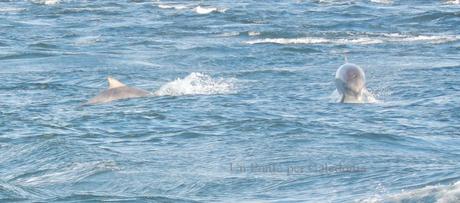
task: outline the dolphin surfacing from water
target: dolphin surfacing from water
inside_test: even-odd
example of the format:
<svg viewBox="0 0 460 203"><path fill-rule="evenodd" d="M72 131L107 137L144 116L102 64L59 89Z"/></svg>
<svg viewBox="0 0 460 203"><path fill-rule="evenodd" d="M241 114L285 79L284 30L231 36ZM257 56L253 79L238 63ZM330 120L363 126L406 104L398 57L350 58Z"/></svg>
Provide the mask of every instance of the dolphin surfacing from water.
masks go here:
<svg viewBox="0 0 460 203"><path fill-rule="evenodd" d="M108 89L101 92L96 96L90 99L86 104L90 105L106 103L116 100L127 99L131 98L146 97L151 95L151 93L147 91L140 89L132 87L127 86L121 82L111 77L107 77L108 81L109 87Z"/></svg>
<svg viewBox="0 0 460 203"><path fill-rule="evenodd" d="M365 98L367 91L365 84L365 75L363 70L358 66L354 64L347 62L338 68L335 77L335 82L338 93L341 94L341 98L340 103L362 103Z"/></svg>

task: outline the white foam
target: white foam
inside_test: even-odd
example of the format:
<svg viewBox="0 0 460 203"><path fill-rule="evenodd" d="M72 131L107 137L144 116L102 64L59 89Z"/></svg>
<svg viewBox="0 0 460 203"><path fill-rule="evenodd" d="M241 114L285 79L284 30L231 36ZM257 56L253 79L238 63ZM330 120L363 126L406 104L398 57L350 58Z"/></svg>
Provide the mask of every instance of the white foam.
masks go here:
<svg viewBox="0 0 460 203"><path fill-rule="evenodd" d="M170 9L181 10L189 8L185 5L175 4L176 5L168 4L159 4L158 7L164 9Z"/></svg>
<svg viewBox="0 0 460 203"><path fill-rule="evenodd" d="M316 0L317 3L332 4L338 4L346 2L345 0ZM350 2L349 0L348 2Z"/></svg>
<svg viewBox="0 0 460 203"><path fill-rule="evenodd" d="M238 36L242 34L247 34L249 36L256 36L260 35L260 32L249 31L245 32L238 32L234 31L236 32L225 32L218 35L219 36L223 37L227 37Z"/></svg>
<svg viewBox="0 0 460 203"><path fill-rule="evenodd" d="M169 96L192 95L201 95L222 94L226 94L235 92L234 83L234 79L221 79L223 78L215 79L208 75L200 73L192 73L184 78L179 78L173 81L167 83L160 87L153 95L160 96Z"/></svg>
<svg viewBox="0 0 460 203"><path fill-rule="evenodd" d="M304 38L294 38L290 39L286 38L270 38L248 41L245 43L252 44L270 43L279 44L363 44L361 45L368 44L376 44L384 42L382 40L369 38L368 37L352 39L330 39L322 38L310 37L306 37Z"/></svg>
<svg viewBox="0 0 460 203"><path fill-rule="evenodd" d="M332 43L343 44L358 44L363 45L374 44L378 44L383 43L383 40L375 38L365 37L361 37L363 38L349 39L345 39L331 40Z"/></svg>
<svg viewBox="0 0 460 203"><path fill-rule="evenodd" d="M453 4L460 5L460 0L447 0L446 3L451 4Z"/></svg>
<svg viewBox="0 0 460 203"><path fill-rule="evenodd" d="M391 0L370 0L370 2L382 4L391 4L394 2Z"/></svg>
<svg viewBox="0 0 460 203"><path fill-rule="evenodd" d="M269 38L246 41L247 44L261 44L265 43L280 44L336 44L341 45L352 44L365 45L372 44L395 43L399 42L416 43L428 43L437 44L451 42L460 40L460 36L454 35L420 35L414 36L408 35L404 35L397 33L384 33L382 34L378 34L375 36L368 36L348 38L324 38L314 37L292 38Z"/></svg>
<svg viewBox="0 0 460 203"><path fill-rule="evenodd" d="M248 33L249 36L257 36L261 34L260 32L250 31Z"/></svg>
<svg viewBox="0 0 460 203"><path fill-rule="evenodd" d="M438 185L428 186L421 188L407 191L403 191L397 194L390 195L381 197L373 197L359 201L365 203L388 202L423 202L429 198L430 202L443 203L447 203L460 202L460 181L457 182L450 185Z"/></svg>
<svg viewBox="0 0 460 203"><path fill-rule="evenodd" d="M322 3L335 4L347 2L353 2L353 0L343 1L345 0L316 0L317 3ZM370 2L382 4L392 4L393 2L393 0L369 0Z"/></svg>
<svg viewBox="0 0 460 203"><path fill-rule="evenodd" d="M323 38L310 38L306 37L304 38L290 38L292 39L286 38L272 38L260 39L256 40L246 41L247 44L260 44L265 43L284 44L313 44L328 43L331 41Z"/></svg>
<svg viewBox="0 0 460 203"><path fill-rule="evenodd" d="M100 36L85 36L87 37L83 37L76 39L75 44L76 45L89 45L94 44L100 41L101 41Z"/></svg>
<svg viewBox="0 0 460 203"><path fill-rule="evenodd" d="M224 37L231 37L240 35L240 33L238 32L225 32L220 34L217 36Z"/></svg>
<svg viewBox="0 0 460 203"><path fill-rule="evenodd" d="M208 14L214 12L224 13L227 9L223 8L210 7L206 7L198 6L193 9L196 13L201 14Z"/></svg>
<svg viewBox="0 0 460 203"><path fill-rule="evenodd" d="M456 41L460 39L460 36L454 35L419 35L415 36L405 35L397 33L383 33L385 34L381 34L384 38L386 41L393 42L425 42L436 43L434 44Z"/></svg>
<svg viewBox="0 0 460 203"><path fill-rule="evenodd" d="M32 0L33 3L48 5L55 5L60 3L60 0Z"/></svg>
<svg viewBox="0 0 460 203"><path fill-rule="evenodd" d="M350 100L345 103L357 103L355 104L363 103L361 104L368 103L380 103L383 101L376 99L375 94L366 89L365 91L364 89L361 99L357 100L350 101ZM337 103L341 101L342 95L336 90L334 90L329 97L331 101L332 102Z"/></svg>
<svg viewBox="0 0 460 203"><path fill-rule="evenodd" d="M27 10L23 8L7 7L3 7L5 8L0 8L0 13L17 13Z"/></svg>

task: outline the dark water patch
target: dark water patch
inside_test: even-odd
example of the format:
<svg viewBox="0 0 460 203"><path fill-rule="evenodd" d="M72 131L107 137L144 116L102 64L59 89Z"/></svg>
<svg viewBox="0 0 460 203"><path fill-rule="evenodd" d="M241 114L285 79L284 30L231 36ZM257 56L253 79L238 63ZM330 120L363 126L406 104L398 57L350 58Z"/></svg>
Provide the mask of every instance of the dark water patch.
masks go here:
<svg viewBox="0 0 460 203"><path fill-rule="evenodd" d="M460 73L460 66L444 66L438 67L440 66L437 66L433 67L425 67L413 69L406 69L402 71L406 72L421 73L422 71L425 72L425 71L432 72L438 72L439 74L439 71L448 71L453 72L451 71L458 72L459 75Z"/></svg>
<svg viewBox="0 0 460 203"><path fill-rule="evenodd" d="M57 45L48 43L40 42L38 43L30 44L29 47L32 48L47 50L57 49L58 47Z"/></svg>
<svg viewBox="0 0 460 203"><path fill-rule="evenodd" d="M183 132L176 135L175 136L175 137L189 139L204 137L208 137L211 136L203 133L193 132L188 131L190 132Z"/></svg>
<svg viewBox="0 0 460 203"><path fill-rule="evenodd" d="M38 52L25 52L23 53L18 53L6 55L0 56L0 60L16 60L27 59L44 58L56 56L55 54Z"/></svg>
<svg viewBox="0 0 460 203"><path fill-rule="evenodd" d="M121 15L126 11L121 8L116 6L110 7L109 6L105 7L101 7L94 5L95 6L67 8L61 10L56 14L63 15L79 15L77 16L85 15L106 16L114 16Z"/></svg>
<svg viewBox="0 0 460 203"><path fill-rule="evenodd" d="M306 70L292 68L294 69L286 68L260 68L262 69L247 70L239 71L235 73L236 77L240 77L249 78L266 76L275 75L281 75L286 77L291 76L297 75L301 72L305 71Z"/></svg>
<svg viewBox="0 0 460 203"><path fill-rule="evenodd" d="M57 83L37 83L23 82L19 84L9 84L1 86L0 85L0 89L8 91L27 90L48 90L50 91L54 90L61 91L66 90L68 91L73 89L74 90L79 88L78 86L68 85Z"/></svg>
<svg viewBox="0 0 460 203"><path fill-rule="evenodd" d="M452 18L456 18L460 17L460 13L456 12L451 12L433 11L430 11L426 12L420 13L415 16L408 17L404 20L402 22L406 21L407 22L436 22Z"/></svg>
<svg viewBox="0 0 460 203"><path fill-rule="evenodd" d="M75 194L63 197L53 198L54 199L49 199L46 201L53 202L64 202L87 201L97 201L97 202L101 201L106 202L104 201L110 202L114 201L119 202L167 202L190 203L198 203L199 201L194 200L177 198L164 196L132 196L134 197L126 196L116 196L112 195L106 196L102 194L101 195L95 194L90 194L92 193L88 194Z"/></svg>
<svg viewBox="0 0 460 203"><path fill-rule="evenodd" d="M303 54L314 53L318 53L322 52L322 50L313 48L305 47L285 47L280 50L291 52L301 53Z"/></svg>

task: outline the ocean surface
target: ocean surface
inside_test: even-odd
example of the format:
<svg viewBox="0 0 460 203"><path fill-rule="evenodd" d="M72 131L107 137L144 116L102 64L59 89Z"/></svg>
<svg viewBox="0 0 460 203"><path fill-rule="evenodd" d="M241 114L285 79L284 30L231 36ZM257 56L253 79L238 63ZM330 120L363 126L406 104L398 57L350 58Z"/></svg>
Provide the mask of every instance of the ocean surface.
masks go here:
<svg viewBox="0 0 460 203"><path fill-rule="evenodd" d="M185 1L111 0L86 1L60 0L0 0L0 202L343 202L460 202L460 2L456 0L296 0L276 1L235 0ZM368 89L378 101L361 104L339 104L334 82L335 71L346 60L364 68ZM107 87L107 76L116 78L126 84L153 92L151 97L116 101L99 105L82 105Z"/></svg>

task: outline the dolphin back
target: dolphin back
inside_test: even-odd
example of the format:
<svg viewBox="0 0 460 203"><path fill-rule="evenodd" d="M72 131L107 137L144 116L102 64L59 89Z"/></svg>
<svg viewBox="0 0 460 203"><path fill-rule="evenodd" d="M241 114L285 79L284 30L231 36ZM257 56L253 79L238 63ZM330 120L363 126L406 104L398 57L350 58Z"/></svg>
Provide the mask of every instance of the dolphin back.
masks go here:
<svg viewBox="0 0 460 203"><path fill-rule="evenodd" d="M125 86L121 86L123 87L111 88L103 91L96 96L89 100L86 104L96 104L107 103L116 100L126 99L131 98L146 97L151 95L151 93L147 91L141 89Z"/></svg>

